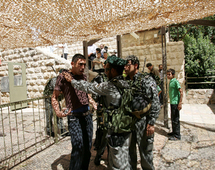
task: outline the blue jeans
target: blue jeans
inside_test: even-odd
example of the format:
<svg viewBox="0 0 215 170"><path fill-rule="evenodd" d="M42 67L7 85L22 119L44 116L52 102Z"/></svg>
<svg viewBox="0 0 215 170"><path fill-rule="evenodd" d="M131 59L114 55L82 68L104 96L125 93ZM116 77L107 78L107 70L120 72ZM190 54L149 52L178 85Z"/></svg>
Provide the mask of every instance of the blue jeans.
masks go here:
<svg viewBox="0 0 215 170"><path fill-rule="evenodd" d="M93 129L92 114L90 114L86 116L74 116L72 115L68 116L68 127L70 134L71 138L72 150L71 155L70 166L69 170L87 170L89 165L91 155L92 139L93 133Z"/></svg>

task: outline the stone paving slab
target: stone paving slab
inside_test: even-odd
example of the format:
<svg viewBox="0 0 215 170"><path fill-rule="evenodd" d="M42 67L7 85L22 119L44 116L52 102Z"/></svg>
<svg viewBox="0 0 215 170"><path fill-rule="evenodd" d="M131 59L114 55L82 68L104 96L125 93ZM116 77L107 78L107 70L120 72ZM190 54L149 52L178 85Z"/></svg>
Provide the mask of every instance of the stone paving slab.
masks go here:
<svg viewBox="0 0 215 170"><path fill-rule="evenodd" d="M154 152L154 165L156 170L174 170L172 169L183 170L187 169L196 170L204 170L202 169L215 170L215 159L214 155L215 145L215 120L215 105L188 105L184 104L181 113L181 129L182 139L179 141L169 141L167 134L170 130L164 127L162 121L159 119L156 123L155 133ZM15 170L27 170L32 169L37 170L67 170L69 166L70 155L71 149L70 137L66 137L58 143L48 148L24 162L13 168ZM95 166L93 162L96 154L92 147L92 154L90 163L89 170L103 170L107 169L107 150L102 158L103 160L101 166ZM141 169L139 162L138 163L138 169ZM96 127L94 122L94 133ZM93 137L95 139L95 132Z"/></svg>

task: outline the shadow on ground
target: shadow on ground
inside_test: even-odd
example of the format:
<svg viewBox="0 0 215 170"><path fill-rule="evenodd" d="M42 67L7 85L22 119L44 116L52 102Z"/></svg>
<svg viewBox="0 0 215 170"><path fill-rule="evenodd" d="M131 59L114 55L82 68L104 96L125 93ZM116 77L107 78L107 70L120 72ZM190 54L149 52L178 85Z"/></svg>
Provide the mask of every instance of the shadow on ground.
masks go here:
<svg viewBox="0 0 215 170"><path fill-rule="evenodd" d="M62 155L54 161L51 165L51 169L53 170L57 170L61 169L65 170L69 170L70 160L70 158L71 154L64 154L66 155ZM101 164L102 165L97 166L94 164L94 160L96 155L96 149L95 151L93 146L91 149L91 155L89 167L89 170L105 170L109 169L107 167L107 148L105 151L102 157ZM93 142L94 144L94 139Z"/></svg>
<svg viewBox="0 0 215 170"><path fill-rule="evenodd" d="M60 166L65 170L69 169L70 158L70 154L66 155L62 155L51 164L51 166L52 170L58 170L59 169L58 166Z"/></svg>

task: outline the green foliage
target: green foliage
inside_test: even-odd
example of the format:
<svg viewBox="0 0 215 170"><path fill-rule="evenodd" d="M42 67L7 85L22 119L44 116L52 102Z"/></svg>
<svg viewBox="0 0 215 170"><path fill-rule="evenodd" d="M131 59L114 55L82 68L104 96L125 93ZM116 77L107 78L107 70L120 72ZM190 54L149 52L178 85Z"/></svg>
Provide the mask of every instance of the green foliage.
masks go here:
<svg viewBox="0 0 215 170"><path fill-rule="evenodd" d="M184 46L185 50L184 49L185 57L185 74L189 77L198 77L214 75L214 73L210 72L207 71L211 70L215 70L215 27L203 26L184 25L180 25L177 29L177 27L171 27L170 31L171 39L174 41L182 40L184 42ZM215 84L204 84L202 85L189 85L190 88L215 88ZM203 81L214 81L214 79L193 79L192 81L196 82L198 81L202 82ZM205 19L215 20L215 15L207 18Z"/></svg>
<svg viewBox="0 0 215 170"><path fill-rule="evenodd" d="M215 65L214 61L215 55L215 47L213 43L211 43L209 38L207 37L202 37L204 36L200 33L198 39L194 38L194 36L186 35L184 39L185 53L185 71L188 76L204 76L208 74L207 71L209 70L213 70L215 69L214 65Z"/></svg>

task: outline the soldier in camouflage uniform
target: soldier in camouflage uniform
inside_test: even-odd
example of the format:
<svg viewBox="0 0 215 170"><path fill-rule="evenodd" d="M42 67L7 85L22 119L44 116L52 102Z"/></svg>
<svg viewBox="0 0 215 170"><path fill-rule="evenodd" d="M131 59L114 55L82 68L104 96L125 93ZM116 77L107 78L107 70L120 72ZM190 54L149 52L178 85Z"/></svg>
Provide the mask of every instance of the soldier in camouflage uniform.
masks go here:
<svg viewBox="0 0 215 170"><path fill-rule="evenodd" d="M153 154L154 130L154 125L157 118L159 114L160 108L160 104L158 96L157 86L156 83L152 77L147 74L144 75L138 72L139 66L139 61L137 57L133 55L126 57L126 59L128 62L126 66L125 67L125 71L127 75L126 79L129 80L137 81L141 78L140 85L143 93L145 94L146 98L150 99L151 103L151 110L149 114L140 118L135 124L135 128L132 132L132 136L131 143L129 150L130 157L130 161L132 168L132 170L136 170L137 168L137 153L136 144L138 144L141 160L141 165L142 169L147 170L152 170L154 169L153 162ZM135 111L138 112L140 111Z"/></svg>
<svg viewBox="0 0 215 170"><path fill-rule="evenodd" d="M105 82L99 84L95 82L96 83L92 83L82 80L78 81L74 79L68 74L64 72L64 76L68 82L71 82L72 86L76 89L83 91L87 93L97 94L101 95L104 99L104 103L105 107L103 113L108 113L104 118L105 122L108 126L107 125L108 131L108 144L109 148L108 165L109 169L115 169L113 170L119 169L128 170L132 169L129 163L129 148L131 137L131 130L129 125L132 123L132 119L131 115L123 113L117 114L118 107L125 107L121 105L121 98L122 96L120 92L113 82L114 81L118 82L122 87L127 83L123 79L122 73L125 65L126 61L122 59L115 56L111 56L107 58L106 63L105 72L109 80Z"/></svg>
<svg viewBox="0 0 215 170"><path fill-rule="evenodd" d="M103 99L101 95L98 95L92 94L93 99L98 103L96 114L97 118L97 125L96 136L94 144L95 149L97 152L94 162L95 165L100 165L101 158L104 152L107 145L107 130L104 125L103 112ZM95 82L99 84L103 82L107 81L108 78L107 78L106 74L100 73L90 82Z"/></svg>
<svg viewBox="0 0 215 170"><path fill-rule="evenodd" d="M51 102L51 97L47 97L49 98L45 98L45 102L46 118L46 131L47 135L52 136L54 137L53 126L52 120L53 116L53 108ZM50 79L45 87L43 94L45 96L49 96L53 94L54 88L56 83L57 77L55 77ZM64 129L63 122L62 118L58 118L57 116L57 121L58 129L60 129L62 134L65 130ZM62 95L58 98L59 102L62 98L63 100L63 95Z"/></svg>

